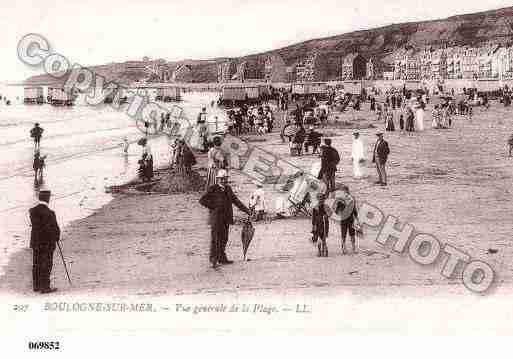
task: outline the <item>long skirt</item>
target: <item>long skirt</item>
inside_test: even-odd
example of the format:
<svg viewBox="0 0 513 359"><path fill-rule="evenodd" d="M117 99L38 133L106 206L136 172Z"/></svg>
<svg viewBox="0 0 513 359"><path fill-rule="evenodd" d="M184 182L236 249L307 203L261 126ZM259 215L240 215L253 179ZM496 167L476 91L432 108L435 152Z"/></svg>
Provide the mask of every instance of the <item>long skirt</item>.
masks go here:
<svg viewBox="0 0 513 359"><path fill-rule="evenodd" d="M153 159L148 159L150 160L146 160L144 164L144 177L149 180L151 180L152 179L154 174L153 165Z"/></svg>
<svg viewBox="0 0 513 359"><path fill-rule="evenodd" d="M391 119L387 119L386 124L386 131L395 131L395 127L394 123L393 118L389 118Z"/></svg>
<svg viewBox="0 0 513 359"><path fill-rule="evenodd" d="M216 184L216 176L219 169L215 167L209 167L207 171L206 190L211 186L215 184Z"/></svg>
<svg viewBox="0 0 513 359"><path fill-rule="evenodd" d="M364 167L365 163L364 161L360 162L359 160L353 160L353 173L355 178L361 178L366 176L365 165Z"/></svg>
<svg viewBox="0 0 513 359"><path fill-rule="evenodd" d="M408 116L406 120L406 131L410 132L414 132L415 131L414 122L414 118L409 116Z"/></svg>

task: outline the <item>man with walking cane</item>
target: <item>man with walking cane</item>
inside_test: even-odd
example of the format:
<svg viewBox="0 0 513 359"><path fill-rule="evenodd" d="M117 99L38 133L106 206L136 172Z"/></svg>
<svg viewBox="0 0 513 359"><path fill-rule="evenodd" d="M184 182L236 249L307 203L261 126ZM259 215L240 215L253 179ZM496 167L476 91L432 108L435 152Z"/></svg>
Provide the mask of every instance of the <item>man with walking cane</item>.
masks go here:
<svg viewBox="0 0 513 359"><path fill-rule="evenodd" d="M210 257L211 263L214 269L220 264L230 264L234 262L228 259L225 252L229 234L229 226L234 223L233 216L233 205L237 206L240 210L250 215L250 211L238 198L228 184L228 174L225 169L221 169L217 172L216 179L216 184L210 186L205 194L200 198L199 203L209 209L210 215L211 236Z"/></svg>
<svg viewBox="0 0 513 359"><path fill-rule="evenodd" d="M39 190L39 204L29 210L30 219L32 227L31 232L30 247L33 251L33 265L32 269L33 283L33 290L44 294L54 292L58 289L50 287L50 276L53 264L53 255L60 238L60 229L57 222L55 212L49 209L48 205L50 200L51 192L48 190Z"/></svg>

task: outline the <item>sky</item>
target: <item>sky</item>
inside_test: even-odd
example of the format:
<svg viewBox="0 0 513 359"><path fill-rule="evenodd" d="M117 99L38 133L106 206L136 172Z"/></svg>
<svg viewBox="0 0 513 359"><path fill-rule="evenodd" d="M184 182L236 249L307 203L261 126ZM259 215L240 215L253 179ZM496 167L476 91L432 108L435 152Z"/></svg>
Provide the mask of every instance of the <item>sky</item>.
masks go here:
<svg viewBox="0 0 513 359"><path fill-rule="evenodd" d="M0 81L20 81L31 75L42 73L42 69L28 67L17 58L16 51L18 43L26 33L38 33L48 39L54 52L64 55L69 61L83 66L142 59L142 57L163 58L169 61L185 59L204 59L220 57L235 57L282 47L301 41L396 23L444 18L450 16L511 6L511 2L495 0L480 1L470 0L432 0L428 1L412 0L395 0L391 1L361 0L356 2L329 0L291 0L275 1L267 0L253 1L231 0L206 1L188 0L86 0L4 1L0 5Z"/></svg>

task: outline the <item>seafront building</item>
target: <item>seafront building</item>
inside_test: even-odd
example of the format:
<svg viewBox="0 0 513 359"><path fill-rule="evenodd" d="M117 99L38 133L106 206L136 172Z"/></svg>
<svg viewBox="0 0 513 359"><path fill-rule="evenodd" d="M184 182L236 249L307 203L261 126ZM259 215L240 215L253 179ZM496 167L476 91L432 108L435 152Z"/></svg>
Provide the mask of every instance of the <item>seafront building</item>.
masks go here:
<svg viewBox="0 0 513 359"><path fill-rule="evenodd" d="M272 55L267 58L265 62L264 69L264 78L266 82L279 82L277 83L287 82L288 77L287 74L287 66L285 62L281 56L277 55Z"/></svg>
<svg viewBox="0 0 513 359"><path fill-rule="evenodd" d="M381 80L387 77L393 80L393 65L388 64L376 57L370 57L366 64L366 74L365 78L368 80ZM392 75L389 74L392 73Z"/></svg>
<svg viewBox="0 0 513 359"><path fill-rule="evenodd" d="M502 76L502 79L513 79L513 49L512 47L509 47L505 48L501 48L499 51L498 58L499 56L499 62L500 72Z"/></svg>
<svg viewBox="0 0 513 359"><path fill-rule="evenodd" d="M226 62L219 64L218 67L217 81L220 83L224 82L228 82L232 80L233 75L235 75L237 71L237 66L235 62L233 61L226 61Z"/></svg>
<svg viewBox="0 0 513 359"><path fill-rule="evenodd" d="M342 65L342 80L360 80L366 78L367 68L367 61L361 54L357 53L350 53L343 58Z"/></svg>
<svg viewBox="0 0 513 359"><path fill-rule="evenodd" d="M509 47L502 47L496 44L490 44L477 48L466 46L459 46L436 48L428 47L420 49L408 48L402 48L395 51L393 55L393 80L434 80L457 79L513 79L513 49Z"/></svg>
<svg viewBox="0 0 513 359"><path fill-rule="evenodd" d="M383 58L371 55L367 57L358 52L329 54L315 50L297 58L286 60L276 53L265 57L254 56L238 60L227 60L217 65L217 82L269 82L276 83L309 82L336 80L403 80L410 81L431 80L438 81L463 79L476 80L502 80L513 79L513 47L494 44L487 44L480 47L464 46L448 46L444 44L438 48L428 46L418 49L410 46L397 49ZM193 77L192 65L169 63L162 59L151 60L145 56L141 61L127 61L123 63L111 64L117 71L136 74L144 73L154 81L167 82L191 82Z"/></svg>
<svg viewBox="0 0 513 359"><path fill-rule="evenodd" d="M297 82L308 82L317 81L319 76L318 75L319 70L316 66L316 62L318 55L317 53L313 53L306 57L307 58L302 59L296 64L295 69L296 74L295 75Z"/></svg>

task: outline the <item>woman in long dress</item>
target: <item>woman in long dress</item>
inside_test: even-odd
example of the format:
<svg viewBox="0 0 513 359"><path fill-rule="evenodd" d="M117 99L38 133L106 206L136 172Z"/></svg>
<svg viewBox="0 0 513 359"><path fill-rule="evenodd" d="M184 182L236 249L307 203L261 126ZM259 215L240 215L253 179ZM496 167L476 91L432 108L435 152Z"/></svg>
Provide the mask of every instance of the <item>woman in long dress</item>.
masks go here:
<svg viewBox="0 0 513 359"><path fill-rule="evenodd" d="M432 112L432 128L435 129L439 129L440 117L439 105L435 105L435 106Z"/></svg>
<svg viewBox="0 0 513 359"><path fill-rule="evenodd" d="M424 110L422 104L420 104L416 111L415 121L417 122L415 124L417 132L418 131L424 131Z"/></svg>
<svg viewBox="0 0 513 359"><path fill-rule="evenodd" d="M414 120L414 116L413 111L410 107L406 107L406 130L411 136L413 131L415 131Z"/></svg>
<svg viewBox="0 0 513 359"><path fill-rule="evenodd" d="M385 129L387 131L395 131L395 127L393 119L393 113L389 108L385 115L386 126Z"/></svg>
<svg viewBox="0 0 513 359"><path fill-rule="evenodd" d="M216 183L216 179L217 173L220 169L225 169L227 166L227 160L225 152L221 148L222 141L220 137L214 137L213 142L214 146L209 150L207 155L208 161L207 179L206 188L207 189L212 185Z"/></svg>
<svg viewBox="0 0 513 359"><path fill-rule="evenodd" d="M361 178L365 176L364 166L365 160L365 155L364 146L362 141L358 132L354 132L353 135L354 137L352 145L352 154L353 172L355 178Z"/></svg>

